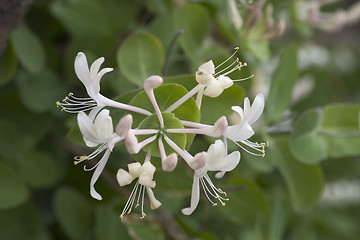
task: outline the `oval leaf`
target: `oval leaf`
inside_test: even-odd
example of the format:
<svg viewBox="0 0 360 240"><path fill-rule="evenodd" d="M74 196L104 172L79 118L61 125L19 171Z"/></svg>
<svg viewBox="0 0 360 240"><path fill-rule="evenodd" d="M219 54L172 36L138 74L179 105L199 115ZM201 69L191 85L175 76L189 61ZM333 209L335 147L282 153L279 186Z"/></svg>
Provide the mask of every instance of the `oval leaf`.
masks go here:
<svg viewBox="0 0 360 240"><path fill-rule="evenodd" d="M23 203L27 200L29 194L28 190L20 178L11 168L4 164L0 162L0 209L8 209L16 207Z"/></svg>
<svg viewBox="0 0 360 240"><path fill-rule="evenodd" d="M141 32L128 38L124 42L118 51L117 56L117 61L119 66L121 70L127 78L133 82L138 85L142 85L145 79L154 74L160 74L162 67L164 59L164 51L160 40L151 34L143 32Z"/></svg>
<svg viewBox="0 0 360 240"><path fill-rule="evenodd" d="M274 159L275 159L289 191L294 209L299 212L307 210L313 206L318 200L321 194L323 186L323 175L321 169L318 165L307 165L296 160L290 152L288 139L283 137L270 140L270 147L267 153Z"/></svg>
<svg viewBox="0 0 360 240"><path fill-rule="evenodd" d="M326 146L322 138L318 134L321 125L322 119L322 111L319 109L313 109L304 113L298 120L295 124L294 129L291 135L290 140L290 149L293 154L299 161L310 164L316 163L323 159L327 157L326 150Z"/></svg>
<svg viewBox="0 0 360 240"><path fill-rule="evenodd" d="M297 49L295 45L290 45L284 52L280 58L279 62L272 77L269 93L266 106L269 121L275 121L279 120L283 113L289 106L291 99L292 95L292 91L298 77L297 54Z"/></svg>
<svg viewBox="0 0 360 240"><path fill-rule="evenodd" d="M69 238L74 239L84 239L87 234L90 230L92 219L92 215L91 208L89 204L83 196L76 190L68 187L64 187L56 191L53 201L54 211L56 216L63 230Z"/></svg>
<svg viewBox="0 0 360 240"><path fill-rule="evenodd" d="M20 26L14 30L11 34L11 39L15 53L19 60L24 66L27 70L33 73L39 72L44 68L45 62L45 52L41 43L37 36L29 29L24 26Z"/></svg>

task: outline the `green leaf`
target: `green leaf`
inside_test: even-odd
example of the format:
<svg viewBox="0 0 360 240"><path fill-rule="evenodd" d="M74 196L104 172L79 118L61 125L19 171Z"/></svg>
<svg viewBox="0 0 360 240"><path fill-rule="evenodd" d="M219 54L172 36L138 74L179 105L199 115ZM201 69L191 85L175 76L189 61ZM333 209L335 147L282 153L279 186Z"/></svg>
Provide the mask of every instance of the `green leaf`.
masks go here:
<svg viewBox="0 0 360 240"><path fill-rule="evenodd" d="M163 118L164 122L164 129L175 129L184 128L181 123L179 119L177 119L173 113L162 113ZM139 124L138 129L161 129L161 128L157 114L152 114L146 118ZM178 133L167 133L166 135L171 139L182 149L184 149L186 145L186 139L187 137L185 133L180 134ZM161 157L159 150L158 143L158 138L143 148L143 150L147 152L151 152L151 156ZM163 140L166 153L168 155L174 152L176 152ZM148 138L150 136L142 135L138 135L138 141L140 142Z"/></svg>
<svg viewBox="0 0 360 240"><path fill-rule="evenodd" d="M91 207L87 200L76 190L72 188L66 187L62 187L56 191L53 201L54 211L57 218L63 230L68 237L75 240L80 239L84 239L89 232L92 220L92 214Z"/></svg>
<svg viewBox="0 0 360 240"><path fill-rule="evenodd" d="M63 98L66 92L64 87L61 83L56 73L51 70L46 70L34 75L28 74L25 72L19 72L16 78L16 82L18 86L19 90L20 96L25 106L26 106L31 110L35 112L40 113L47 111L60 112L55 106L56 101Z"/></svg>
<svg viewBox="0 0 360 240"><path fill-rule="evenodd" d="M305 112L298 120L295 124L294 129L291 135L290 140L290 149L294 156L301 162L311 164L316 163L323 159L327 157L326 146L324 140L320 137L318 133L321 127L322 119L322 111L319 109L312 109Z"/></svg>
<svg viewBox="0 0 360 240"><path fill-rule="evenodd" d="M164 84L171 83L175 83L183 86L189 91L199 84L197 83L195 78L195 74L191 74L193 75L184 75L172 76L168 76L163 78Z"/></svg>
<svg viewBox="0 0 360 240"><path fill-rule="evenodd" d="M4 85L11 81L15 73L17 67L17 63L13 49L10 43L8 46L2 54L1 56L0 54L0 86Z"/></svg>
<svg viewBox="0 0 360 240"><path fill-rule="evenodd" d="M322 127L324 130L333 132L342 133L360 132L360 122L359 118L360 110L360 104L328 104L324 108Z"/></svg>
<svg viewBox="0 0 360 240"><path fill-rule="evenodd" d="M323 175L321 169L318 165L307 165L296 160L290 151L288 139L284 137L270 139L270 147L268 150L268 154L275 159L279 168L280 172L284 179L290 194L293 206L296 211L301 212L310 209L318 200L321 194L323 186Z"/></svg>
<svg viewBox="0 0 360 240"><path fill-rule="evenodd" d="M5 164L0 162L0 209L10 209L18 206L24 203L29 197L29 193L27 188L24 183L21 179L10 167Z"/></svg>
<svg viewBox="0 0 360 240"><path fill-rule="evenodd" d="M239 106L242 104L244 97L244 91L240 86L234 85L229 88L224 90L224 91L220 96L216 98L211 98L204 95L201 108L201 123L214 124L217 119L222 116L228 116L235 111L230 108L233 106Z"/></svg>
<svg viewBox="0 0 360 240"><path fill-rule="evenodd" d="M323 118L321 134L323 139L326 143L327 149L329 156L333 157L354 156L360 154L359 142L360 144L360 129L359 122L360 105L350 104L332 104L325 106L323 113Z"/></svg>
<svg viewBox="0 0 360 240"><path fill-rule="evenodd" d="M145 32L140 32L126 39L119 49L117 53L117 61L119 66L121 70L127 78L133 82L138 85L142 85L145 79L146 79L150 76L155 74L159 75L161 71L164 59L164 51L161 43L159 39L153 35Z"/></svg>
<svg viewBox="0 0 360 240"><path fill-rule="evenodd" d="M101 204L97 206L95 213L95 235L97 240L117 240L121 237L122 238L129 238L126 227L125 226L120 219L113 206L109 204L110 205L107 205Z"/></svg>
<svg viewBox="0 0 360 240"><path fill-rule="evenodd" d="M218 206L219 209L230 219L241 225L253 225L260 216L268 218L270 214L270 208L265 196L256 184L247 180L238 178L230 180L230 184L237 187L235 188L238 190L229 192L227 197L231 200L226 201L226 207ZM236 214L233 212L236 211Z"/></svg>
<svg viewBox="0 0 360 240"><path fill-rule="evenodd" d="M38 38L30 29L25 26L19 26L10 34L13 47L17 57L27 70L33 73L40 72L44 67L46 59L45 52L43 48L42 44Z"/></svg>
<svg viewBox="0 0 360 240"><path fill-rule="evenodd" d="M297 56L297 49L295 45L289 45L284 52L280 58L276 69L272 77L270 88L269 95L266 105L268 120L274 122L279 120L285 110L289 107L292 95L292 91L298 77Z"/></svg>
<svg viewBox="0 0 360 240"><path fill-rule="evenodd" d="M184 33L182 35L179 39L181 45L187 56L191 59L196 62L198 53L202 46L203 41L207 35L210 27L210 20L209 15L205 8L200 5L189 3L185 3L178 8L175 13L175 23L176 29L184 29Z"/></svg>
<svg viewBox="0 0 360 240"><path fill-rule="evenodd" d="M26 181L32 186L37 188L41 188L48 187L54 184L56 180L57 180L59 176L59 172L54 158L44 153L40 152L32 152L28 154L27 153L26 157L20 158L17 159L17 166L19 169L19 173L24 179Z"/></svg>
<svg viewBox="0 0 360 240"><path fill-rule="evenodd" d="M164 233L157 222L158 221L151 221L147 218L146 218L141 221L138 221L138 219L125 221L125 224L131 236L135 239L160 239L158 240L165 239Z"/></svg>

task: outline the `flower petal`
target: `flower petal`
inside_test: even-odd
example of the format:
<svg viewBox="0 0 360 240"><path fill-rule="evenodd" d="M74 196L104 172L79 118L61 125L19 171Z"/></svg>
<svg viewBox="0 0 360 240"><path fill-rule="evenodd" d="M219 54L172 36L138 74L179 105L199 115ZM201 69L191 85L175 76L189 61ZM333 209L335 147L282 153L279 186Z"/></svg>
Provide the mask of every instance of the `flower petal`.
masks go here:
<svg viewBox="0 0 360 240"><path fill-rule="evenodd" d="M233 141L242 141L247 139L254 135L254 131L248 122L244 121L242 121L242 122L236 125L228 127L224 135L226 137L232 140Z"/></svg>
<svg viewBox="0 0 360 240"><path fill-rule="evenodd" d="M224 89L220 83L216 80L212 80L209 85L205 88L204 95L211 97L213 97L213 98L218 96L222 93Z"/></svg>
<svg viewBox="0 0 360 240"><path fill-rule="evenodd" d="M215 74L215 68L214 64L212 60L209 60L209 61L199 66L198 71L202 72L203 73Z"/></svg>
<svg viewBox="0 0 360 240"><path fill-rule="evenodd" d="M257 95L254 100L250 110L247 114L246 120L250 123L248 124L253 124L261 115L264 109L264 106L265 102L263 94L261 94L261 93Z"/></svg>
<svg viewBox="0 0 360 240"><path fill-rule="evenodd" d="M119 169L116 175L117 180L119 184L121 187L129 184L132 182L134 178L126 171L123 169Z"/></svg>
<svg viewBox="0 0 360 240"><path fill-rule="evenodd" d="M105 109L99 113L95 119L94 123L96 131L98 136L104 140L101 142L105 142L113 136L113 129L112 118L109 116L110 112L109 110Z"/></svg>
<svg viewBox="0 0 360 240"><path fill-rule="evenodd" d="M240 153L239 151L235 151L230 154L226 156L219 161L217 163L215 167L215 168L208 167L210 171L215 171L228 172L233 170L238 164L240 160Z"/></svg>
<svg viewBox="0 0 360 240"><path fill-rule="evenodd" d="M219 82L223 88L224 89L226 89L232 86L233 85L233 81L228 77L223 75L221 75L217 78Z"/></svg>
<svg viewBox="0 0 360 240"><path fill-rule="evenodd" d="M74 66L75 72L77 76L82 82L85 86L87 89L90 83L90 74L88 65L86 57L84 53L80 52L79 52L76 57L75 59Z"/></svg>
<svg viewBox="0 0 360 240"><path fill-rule="evenodd" d="M231 109L236 112L240 115L241 121L244 117L244 113L243 109L239 106L232 106Z"/></svg>
<svg viewBox="0 0 360 240"><path fill-rule="evenodd" d="M104 61L105 60L104 57L99 57L101 58L96 59L92 64L90 68L90 78L92 81L96 79L97 76L101 65Z"/></svg>
<svg viewBox="0 0 360 240"><path fill-rule="evenodd" d="M97 167L96 168L90 181L90 193L92 197L98 200L102 200L102 198L100 194L95 190L94 186L99 177L103 170L109 158L111 152L110 149L107 149L99 162Z"/></svg>
<svg viewBox="0 0 360 240"><path fill-rule="evenodd" d="M83 112L79 112L77 116L77 120L78 122L79 128L82 134L86 144L90 147L96 146L96 145L102 143L98 141L99 138L97 134L96 135L96 130L94 125L91 119Z"/></svg>
<svg viewBox="0 0 360 240"><path fill-rule="evenodd" d="M196 208L199 202L200 197L200 193L199 178L195 173L194 176L192 188L191 200L190 207L182 209L182 213L185 215L191 215Z"/></svg>
<svg viewBox="0 0 360 240"><path fill-rule="evenodd" d="M156 199L153 192L151 188L147 187L146 188L146 189L150 202L151 211L152 210L159 208L161 206L161 202Z"/></svg>
<svg viewBox="0 0 360 240"><path fill-rule="evenodd" d="M225 156L225 146L222 140L216 140L214 144L211 144L207 152L207 165L210 170L210 168L212 169L216 168L216 167L220 161L221 162L222 160Z"/></svg>

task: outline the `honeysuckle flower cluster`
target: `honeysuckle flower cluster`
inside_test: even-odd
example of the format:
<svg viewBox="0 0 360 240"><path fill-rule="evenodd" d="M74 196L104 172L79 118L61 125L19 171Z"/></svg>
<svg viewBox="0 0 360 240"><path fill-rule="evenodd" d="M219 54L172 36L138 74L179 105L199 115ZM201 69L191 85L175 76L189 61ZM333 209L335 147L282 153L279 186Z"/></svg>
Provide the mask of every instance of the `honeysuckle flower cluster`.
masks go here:
<svg viewBox="0 0 360 240"><path fill-rule="evenodd" d="M161 171L172 172L180 161L184 160L193 172L193 181L190 206L181 210L184 215L191 215L199 203L201 188L212 205L223 204L228 200L227 194L213 183L207 172L216 171L215 178L222 178L225 173L233 170L240 162L240 151L228 152L228 140L232 141L248 153L258 156L264 156L266 144L262 143L253 143L248 139L255 134L252 124L260 118L264 108L264 98L262 94L258 94L251 105L249 98L245 98L243 107L234 105L231 109L240 117L240 122L230 127L225 116L219 116L218 120L212 125L204 124L186 119L181 119L176 109L189 102L199 111L203 95L214 98L233 85L234 81L241 81L252 77L233 80L228 75L234 71L239 70L246 65L237 59L233 60L238 49L236 48L234 54L216 67L211 60L201 65L195 73L194 79L198 84L189 91L185 90L184 95L178 99L170 99L171 105L166 108L159 104L155 92L157 88L164 87L162 77L154 75L148 77L144 82L144 89L128 104L118 102L103 96L100 92L100 81L104 74L111 72L112 68L99 69L105 58L96 59L89 67L85 54L80 52L76 57L74 66L76 75L84 85L89 96L88 98L80 98L70 94L61 102L56 103L63 111L77 114L77 122L85 143L89 147L96 148L90 155L76 156L74 164L85 163L89 160L100 158L91 168L83 167L87 171L94 171L90 183L90 195L97 200L102 200L101 195L95 190L95 185L105 167L116 144L123 142L129 154L136 154L142 151L146 152L143 162L135 161L127 165L127 169L119 169L116 175L117 182L122 187L130 184L136 179L133 189L120 216L122 218L131 212L133 208L140 206L141 218L146 216L144 208L145 194L149 200L151 209L158 209L162 203L155 197L156 173L155 161L161 161ZM208 150L193 155L189 153L185 143L189 134L201 134L215 138L214 143L209 146ZM111 113L112 108L127 110L125 114L119 121L114 129ZM134 102L138 99L143 100L144 95L152 106L151 110L143 108ZM139 124L139 116L143 116ZM181 113L185 114L182 108Z"/></svg>

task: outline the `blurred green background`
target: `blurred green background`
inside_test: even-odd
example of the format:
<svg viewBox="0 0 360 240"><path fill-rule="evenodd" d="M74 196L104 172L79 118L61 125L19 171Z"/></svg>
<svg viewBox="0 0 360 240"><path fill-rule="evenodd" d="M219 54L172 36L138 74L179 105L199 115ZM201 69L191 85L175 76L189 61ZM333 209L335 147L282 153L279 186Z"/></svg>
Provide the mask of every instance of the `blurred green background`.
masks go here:
<svg viewBox="0 0 360 240"><path fill-rule="evenodd" d="M358 1L320 1L290 0L255 1L235 0L224 1L146 0L20 0L12 1L0 0L0 9L0 239L106 239L270 239L357 239L360 233L360 62L359 33L360 5ZM112 99L140 87L145 78L152 74L167 76L166 81L180 83L189 89L195 82L193 75L200 64L211 59L218 64L227 58L238 45L240 61L249 63L247 67L231 75L233 79L256 75L253 79L236 84L217 99L204 99L201 122L212 122L222 114L230 116L232 105L241 105L244 95L253 98L259 91L266 95L265 111L252 140L270 142L264 158L252 156L242 151L242 159L237 168L220 180L214 180L216 185L227 191L230 199L225 207L213 207L202 195L198 209L190 216L182 216L181 209L189 205L193 173L181 163L173 173L156 172L157 187L154 192L163 205L157 210L146 209L147 218L140 220L136 211L121 222L119 217L131 189L116 186L115 174L119 166L123 168L133 160L122 145L116 147L102 176L95 186L103 197L102 201L93 200L89 193L89 181L92 174L73 164L73 156L91 153L71 130L76 123L76 116L65 113L56 108L55 102L62 99L71 91L78 96L86 96L85 89L74 73L73 66L76 54L82 50L91 62L101 56L105 57L104 67L113 67L114 71L106 75L101 82L101 92ZM206 150L212 139L197 136L190 151ZM118 98L125 102L131 101L126 95Z"/></svg>

